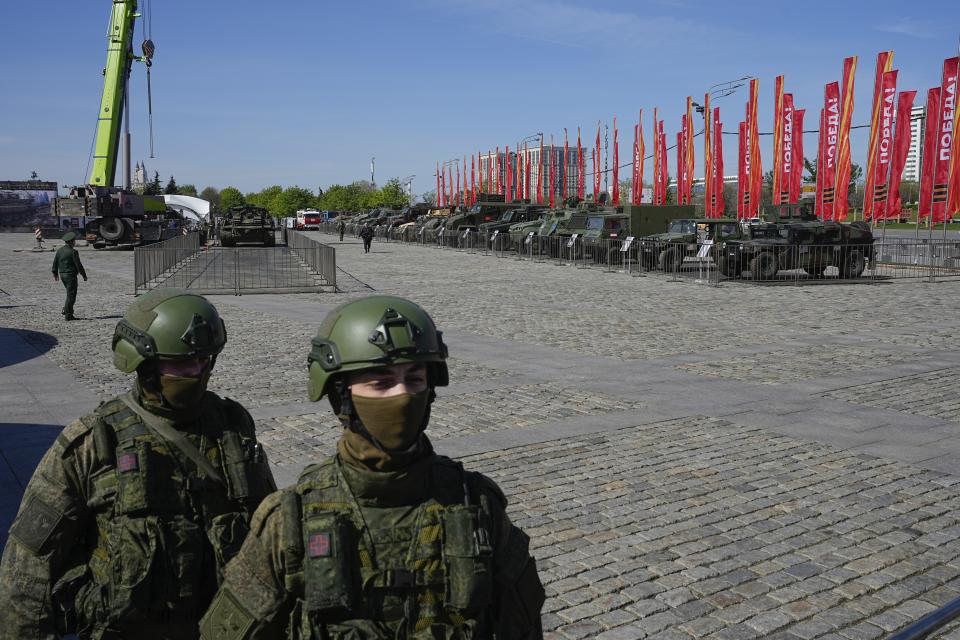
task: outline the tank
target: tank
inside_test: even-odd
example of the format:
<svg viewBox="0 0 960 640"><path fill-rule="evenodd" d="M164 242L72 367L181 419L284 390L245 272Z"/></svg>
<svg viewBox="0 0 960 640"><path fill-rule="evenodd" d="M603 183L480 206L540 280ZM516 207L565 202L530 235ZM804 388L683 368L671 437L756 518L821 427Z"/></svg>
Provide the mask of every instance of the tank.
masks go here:
<svg viewBox="0 0 960 640"><path fill-rule="evenodd" d="M266 209L250 205L238 205L230 208L223 217L220 229L220 240L221 246L228 247L235 246L239 243L250 244L258 244L269 247L275 245L275 220Z"/></svg>

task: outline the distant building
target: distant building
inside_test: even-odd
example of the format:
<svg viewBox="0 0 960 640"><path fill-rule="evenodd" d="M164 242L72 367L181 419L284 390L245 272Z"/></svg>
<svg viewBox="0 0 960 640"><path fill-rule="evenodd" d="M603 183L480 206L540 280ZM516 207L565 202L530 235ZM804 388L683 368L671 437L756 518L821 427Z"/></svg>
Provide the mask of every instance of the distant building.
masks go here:
<svg viewBox="0 0 960 640"><path fill-rule="evenodd" d="M912 133L911 142L906 159L902 180L919 182L921 174L922 150L923 134L926 120L925 107L914 107L911 112L911 129Z"/></svg>

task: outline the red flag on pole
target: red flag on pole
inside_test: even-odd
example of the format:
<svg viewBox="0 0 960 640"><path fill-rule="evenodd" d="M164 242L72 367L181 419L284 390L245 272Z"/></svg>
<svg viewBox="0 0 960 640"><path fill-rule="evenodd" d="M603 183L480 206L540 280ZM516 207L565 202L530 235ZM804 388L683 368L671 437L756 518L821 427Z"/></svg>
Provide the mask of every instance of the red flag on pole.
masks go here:
<svg viewBox="0 0 960 640"><path fill-rule="evenodd" d="M540 137L540 148L537 169L537 195L536 200L537 204L542 204L543 200L544 185L543 181L544 153L543 135L541 132Z"/></svg>
<svg viewBox="0 0 960 640"><path fill-rule="evenodd" d="M676 133L677 139L676 153L677 167L676 191L678 204L685 204L685 169L686 165L684 156L686 148L683 132L686 124L682 124L682 129ZM682 119L685 120L685 115Z"/></svg>
<svg viewBox="0 0 960 640"><path fill-rule="evenodd" d="M456 188L455 188L453 201L455 205L460 203L460 199L461 188L460 183L460 167L458 162L453 162L456 166Z"/></svg>
<svg viewBox="0 0 960 640"><path fill-rule="evenodd" d="M802 175L804 168L803 133L803 125L805 113L805 109L794 109L794 113L792 127L792 167L790 179L789 194L789 202L794 204L798 203L801 190Z"/></svg>
<svg viewBox="0 0 960 640"><path fill-rule="evenodd" d="M822 212L821 217L825 220L838 220L835 204L838 173L838 149L841 112L839 83L834 82L826 85L825 90L824 127L820 132L823 139L823 151L824 155L822 189Z"/></svg>
<svg viewBox="0 0 960 640"><path fill-rule="evenodd" d="M937 223L948 220L947 207L952 160L955 113L957 105L958 73L960 69L960 56L944 60L943 72L937 121L938 126L937 131L933 178L933 221Z"/></svg>
<svg viewBox="0 0 960 640"><path fill-rule="evenodd" d="M713 175L714 185L713 190L714 200L713 213L714 217L722 217L725 212L725 204L723 195L724 191L724 171L722 137L722 124L720 120L720 110L718 106L714 110L713 122L714 140L714 152Z"/></svg>
<svg viewBox="0 0 960 640"><path fill-rule="evenodd" d="M601 171L602 167L601 152L600 122L598 122L597 132L596 136L594 158L595 165L594 178L594 201L599 202L600 191L601 187Z"/></svg>
<svg viewBox="0 0 960 640"><path fill-rule="evenodd" d="M739 126L738 178L737 218L741 219L749 217L747 202L749 195L749 175L747 171L748 141L747 142L748 130L746 121L740 121Z"/></svg>
<svg viewBox="0 0 960 640"><path fill-rule="evenodd" d="M506 145L504 155L505 184L504 193L506 201L512 200L512 166L511 157L508 144Z"/></svg>
<svg viewBox="0 0 960 640"><path fill-rule="evenodd" d="M531 174L530 153L526 141L524 144L524 166L525 172L524 195L524 199L530 200Z"/></svg>
<svg viewBox="0 0 960 640"><path fill-rule="evenodd" d="M639 163L637 169L637 177L635 185L636 194L636 204L641 204L642 202L645 154L645 148L643 126L643 110L639 110L638 125L638 157Z"/></svg>
<svg viewBox="0 0 960 640"><path fill-rule="evenodd" d="M613 187L612 202L613 206L619 205L619 165L618 138L618 130L616 120L616 116L613 119L613 155L612 178Z"/></svg>
<svg viewBox="0 0 960 640"><path fill-rule="evenodd" d="M569 155L568 132L566 126L564 129L564 141L563 158L560 176L562 180L561 193L562 198L566 199L569 194L569 181L568 177L569 169Z"/></svg>
<svg viewBox="0 0 960 640"><path fill-rule="evenodd" d="M794 171L794 160L801 162L800 158L794 154L794 124L795 112L792 93L782 94L782 106L780 112L781 130L780 134L781 138L779 160L779 167L775 169L775 176L779 176L775 186L774 193L780 195L774 203L794 203L796 200L791 200L790 193L792 178Z"/></svg>
<svg viewBox="0 0 960 640"><path fill-rule="evenodd" d="M666 136L664 129L664 121L660 119L659 126L659 139L661 162L660 184L661 204L666 204L667 190L669 181L668 176L667 153Z"/></svg>
<svg viewBox="0 0 960 640"><path fill-rule="evenodd" d="M551 134L550 154L549 165L549 205L552 209L555 205L555 195L556 165L555 161L556 157L553 135Z"/></svg>
<svg viewBox="0 0 960 640"><path fill-rule="evenodd" d="M653 204L657 205L661 204L659 187L660 183L660 175L662 171L662 167L660 153L660 142L658 118L658 110L655 106L654 110L653 133L653 192Z"/></svg>
<svg viewBox="0 0 960 640"><path fill-rule="evenodd" d="M712 174L713 170L712 150L712 114L710 106L710 96L707 92L704 97L705 102L703 107L704 123L704 197L705 213L706 217L714 217L713 213L715 204L713 197L713 186L714 182Z"/></svg>
<svg viewBox="0 0 960 640"><path fill-rule="evenodd" d="M684 172L685 176L684 183L685 198L686 204L692 204L692 195L695 166L694 127L692 97L688 95L686 103L686 112L685 144L684 157L685 163Z"/></svg>
<svg viewBox="0 0 960 640"><path fill-rule="evenodd" d="M941 87L935 87L928 91L926 110L926 120L923 145L921 182L919 196L918 219L931 216L934 173L937 143L936 139L938 126L938 122L935 116L939 111Z"/></svg>
<svg viewBox="0 0 960 640"><path fill-rule="evenodd" d="M750 82L750 108L749 133L748 137L750 145L748 151L748 157L749 163L747 168L750 179L749 217L758 217L760 213L763 173L760 150L758 122L758 110L759 80L754 78Z"/></svg>
<svg viewBox="0 0 960 640"><path fill-rule="evenodd" d="M640 204L637 200L637 174L639 162L638 159L638 129L639 125L635 124L634 127L634 135L632 153L632 158L631 191L631 204Z"/></svg>
<svg viewBox="0 0 960 640"><path fill-rule="evenodd" d="M577 194L578 200L583 201L585 194L585 159L583 152L581 141L581 131L578 125L577 148L578 165L577 180Z"/></svg>
<svg viewBox="0 0 960 640"><path fill-rule="evenodd" d="M899 189L906 160L912 140L912 130L910 118L917 91L906 91L899 95L887 195L883 217L896 219L900 218L902 205ZM875 213L881 203L875 202Z"/></svg>
<svg viewBox="0 0 960 640"><path fill-rule="evenodd" d="M776 76L775 83L774 120L774 146L773 153L774 163L772 181L771 198L773 204L780 204L782 200L782 194L786 190L783 185L783 172L785 133L784 128L785 107L784 82L784 75Z"/></svg>
<svg viewBox="0 0 960 640"><path fill-rule="evenodd" d="M844 60L839 134L837 153L836 195L834 201L834 219L840 221L846 220L849 207L848 196L851 176L850 133L854 103L854 84L857 61L857 56L852 56Z"/></svg>
<svg viewBox="0 0 960 640"><path fill-rule="evenodd" d="M882 74L879 96L881 105L877 125L876 151L873 160L873 174L871 182L873 189L870 211L864 210L864 219L881 219L886 217L885 207L892 156L892 152L897 74L896 69Z"/></svg>
<svg viewBox="0 0 960 640"><path fill-rule="evenodd" d="M876 167L878 148L879 131L881 115L881 92L884 73L891 71L893 62L893 51L884 51L877 54L871 121L868 147L863 208L864 219L871 219L873 211L873 205L877 194L876 187L880 185L877 182ZM882 207L885 203L885 199L876 200Z"/></svg>

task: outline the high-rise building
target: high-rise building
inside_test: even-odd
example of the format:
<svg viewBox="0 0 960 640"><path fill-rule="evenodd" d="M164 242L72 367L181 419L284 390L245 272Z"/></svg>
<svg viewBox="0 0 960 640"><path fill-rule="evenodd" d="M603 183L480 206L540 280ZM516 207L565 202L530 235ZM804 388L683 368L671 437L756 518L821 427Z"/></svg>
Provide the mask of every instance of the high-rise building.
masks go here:
<svg viewBox="0 0 960 640"><path fill-rule="evenodd" d="M924 126L926 121L925 112L925 107L921 106L919 107L914 107L911 112L911 142L906 159L902 179L904 181L910 181L919 182L921 174L922 149Z"/></svg>

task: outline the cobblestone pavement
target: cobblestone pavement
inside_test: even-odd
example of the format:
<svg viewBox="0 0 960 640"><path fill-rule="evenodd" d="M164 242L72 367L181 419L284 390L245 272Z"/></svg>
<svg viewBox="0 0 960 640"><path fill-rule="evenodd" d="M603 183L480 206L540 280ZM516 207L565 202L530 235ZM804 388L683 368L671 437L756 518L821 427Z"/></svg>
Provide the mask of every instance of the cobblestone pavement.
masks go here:
<svg viewBox="0 0 960 640"><path fill-rule="evenodd" d="M332 452L340 428L326 403L306 402L306 357L309 341L324 314L336 304L375 291L413 297L432 313L450 345L451 386L440 390L429 431L437 449L494 478L510 497L509 515L529 533L548 594L543 620L550 639L727 638L841 639L880 638L960 593L960 412L951 383L958 370L959 283L901 283L875 286L753 287L731 283L717 289L657 276L638 277L442 250L378 243L364 256L358 242L336 243L342 293L214 298L227 324L228 342L210 384L212 388L249 406L280 482L290 482L304 465ZM30 237L0 235L0 327L12 328L95 400L123 391L131 380L110 367L110 339L117 320L132 298L132 254L81 250L91 281L80 285L77 322L65 323L58 317L64 289L48 277L52 253L13 252Z"/></svg>

